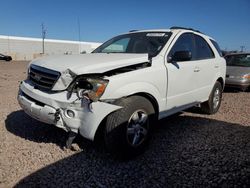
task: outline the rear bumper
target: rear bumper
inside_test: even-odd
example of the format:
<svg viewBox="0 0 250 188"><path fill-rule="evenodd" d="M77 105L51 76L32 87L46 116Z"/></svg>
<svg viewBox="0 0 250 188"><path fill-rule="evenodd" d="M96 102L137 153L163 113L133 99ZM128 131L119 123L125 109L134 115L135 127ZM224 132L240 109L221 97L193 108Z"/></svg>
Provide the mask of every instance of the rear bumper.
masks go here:
<svg viewBox="0 0 250 188"><path fill-rule="evenodd" d="M249 87L250 85L250 80L244 79L233 79L227 78L225 84L226 87L232 87L241 89L245 89Z"/></svg>
<svg viewBox="0 0 250 188"><path fill-rule="evenodd" d="M90 108L86 101L79 100L74 93L71 98L67 100L67 91L63 91L58 93L46 93L34 88L34 87L25 81L21 83L18 96L18 101L21 107L27 114L36 119L40 121L48 124L52 124L67 131L79 132L82 136L88 139L93 140L97 129L102 120L109 114L114 111L119 109L122 107L111 104L103 102L96 102L92 103ZM69 117L69 111L75 115L73 116Z"/></svg>

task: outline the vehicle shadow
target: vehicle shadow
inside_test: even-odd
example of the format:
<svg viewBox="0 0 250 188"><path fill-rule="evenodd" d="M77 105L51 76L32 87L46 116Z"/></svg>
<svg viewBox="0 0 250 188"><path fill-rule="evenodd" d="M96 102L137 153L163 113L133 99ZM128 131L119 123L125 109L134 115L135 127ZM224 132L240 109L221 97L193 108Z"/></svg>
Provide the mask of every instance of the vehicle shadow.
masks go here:
<svg viewBox="0 0 250 188"><path fill-rule="evenodd" d="M129 161L124 161L116 160L108 154L99 152L93 147L56 162L37 171L22 179L15 187L146 187L187 186L192 187L196 186L217 187L246 187L250 185L250 127L240 125L212 119L181 114L181 115L167 118L158 122L150 144L145 153ZM59 130L32 120L24 115L21 110L9 115L6 121L6 126L9 131L19 136L39 142L53 141L55 143L61 144L61 142L56 140L67 135ZM40 130L38 135L37 129L44 129L42 136Z"/></svg>
<svg viewBox="0 0 250 188"><path fill-rule="evenodd" d="M65 143L68 136L68 133L65 131L52 125L49 125L38 121L28 116L23 110L19 110L19 111L12 112L12 113L8 115L5 121L5 125L7 130L15 135L34 142L41 143L53 143L57 145L62 148L65 146ZM78 136L75 141L75 142L79 143L80 148L82 145L82 140L86 140L79 136Z"/></svg>
<svg viewBox="0 0 250 188"><path fill-rule="evenodd" d="M245 91L243 91L240 89L228 87L225 87L223 92L228 93L235 93L248 92L250 91L250 88L249 88Z"/></svg>

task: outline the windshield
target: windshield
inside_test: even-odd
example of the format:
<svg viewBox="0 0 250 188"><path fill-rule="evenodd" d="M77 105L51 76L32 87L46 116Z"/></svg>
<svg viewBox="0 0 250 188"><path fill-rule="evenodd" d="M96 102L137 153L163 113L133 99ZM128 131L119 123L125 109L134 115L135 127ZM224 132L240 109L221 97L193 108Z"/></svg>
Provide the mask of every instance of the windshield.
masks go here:
<svg viewBox="0 0 250 188"><path fill-rule="evenodd" d="M171 33L169 32L139 32L137 33L131 33L117 36L106 42L92 52L93 53L147 53L151 55L151 56L155 56L159 53L166 43L171 35Z"/></svg>
<svg viewBox="0 0 250 188"><path fill-rule="evenodd" d="M250 67L250 54L241 54L237 55L230 55L225 57L228 66L237 66L246 67Z"/></svg>

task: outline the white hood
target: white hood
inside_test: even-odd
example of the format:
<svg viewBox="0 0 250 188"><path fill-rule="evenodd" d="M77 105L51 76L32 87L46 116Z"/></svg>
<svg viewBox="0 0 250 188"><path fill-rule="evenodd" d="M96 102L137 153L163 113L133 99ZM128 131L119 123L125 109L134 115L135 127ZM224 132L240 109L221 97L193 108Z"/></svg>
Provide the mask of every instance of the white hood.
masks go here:
<svg viewBox="0 0 250 188"><path fill-rule="evenodd" d="M146 54L131 54L115 53L117 54L111 53L110 54L104 53L94 53L90 54L72 55L51 56L40 58L33 61L32 64L47 68L53 70L58 71L62 73L64 71L68 69L70 70L77 75L85 74L98 73L102 73L111 70L123 67L140 63L147 62L148 60L148 55Z"/></svg>

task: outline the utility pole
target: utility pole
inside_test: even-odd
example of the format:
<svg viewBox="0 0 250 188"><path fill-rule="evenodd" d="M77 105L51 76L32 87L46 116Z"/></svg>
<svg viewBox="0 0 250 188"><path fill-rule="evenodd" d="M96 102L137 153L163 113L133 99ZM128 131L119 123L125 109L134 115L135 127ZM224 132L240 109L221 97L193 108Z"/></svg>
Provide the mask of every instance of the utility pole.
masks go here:
<svg viewBox="0 0 250 188"><path fill-rule="evenodd" d="M241 51L242 52L243 52L245 47L243 44L241 47L240 45Z"/></svg>
<svg viewBox="0 0 250 188"><path fill-rule="evenodd" d="M79 17L77 17L78 31L79 45L79 55L81 52L81 34L80 25L80 21Z"/></svg>
<svg viewBox="0 0 250 188"><path fill-rule="evenodd" d="M41 24L42 30L42 54L46 53L45 52L45 48L44 41L45 40L47 31L45 27L44 23Z"/></svg>
<svg viewBox="0 0 250 188"><path fill-rule="evenodd" d="M8 35L8 55L10 55L10 40Z"/></svg>

